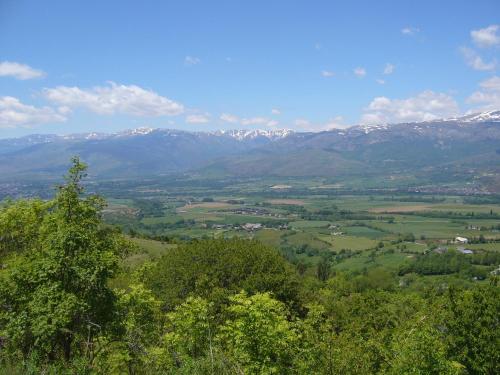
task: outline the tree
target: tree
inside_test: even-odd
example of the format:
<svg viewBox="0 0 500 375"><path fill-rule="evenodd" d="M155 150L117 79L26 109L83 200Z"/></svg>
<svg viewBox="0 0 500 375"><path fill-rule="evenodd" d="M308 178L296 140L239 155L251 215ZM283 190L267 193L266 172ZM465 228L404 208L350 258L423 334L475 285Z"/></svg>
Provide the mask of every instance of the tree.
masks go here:
<svg viewBox="0 0 500 375"><path fill-rule="evenodd" d="M454 359L465 366L469 374L500 374L500 319L499 315L500 307L500 291L496 285L477 287L471 290L462 291L451 288L447 296L447 303L444 323L448 332L449 352Z"/></svg>
<svg viewBox="0 0 500 375"><path fill-rule="evenodd" d="M290 373L293 361L293 354L297 345L298 337L296 330L288 320L284 304L272 298L269 293L259 293L249 297L244 291L230 298L231 304L227 310L229 317L225 324L221 327L217 339L232 359L244 369L243 373L250 374L263 374Z"/></svg>
<svg viewBox="0 0 500 375"><path fill-rule="evenodd" d="M18 352L25 358L34 354L42 362L50 362L62 357L67 361L72 360L73 350L90 357L94 349L95 336L107 331L113 318L116 297L107 283L117 270L120 253L128 244L116 231L101 226L101 212L104 206L103 198L95 196L82 197L84 190L80 180L85 177L86 165L74 157L65 184L59 187L55 199L47 204L51 209L37 209L43 205L37 202L30 210L37 213L38 223L34 223L32 219L25 219L29 225L30 240L21 246L23 253L8 260L0 275L0 304L3 308L0 313L0 331L11 354ZM19 213L18 217L31 218L33 214L27 215L17 212L26 207L21 203L7 208ZM18 242L13 242L14 252L18 247ZM6 230L4 225L0 231Z"/></svg>
<svg viewBox="0 0 500 375"><path fill-rule="evenodd" d="M139 374L149 362L148 353L151 347L158 343L162 331L163 315L160 310L160 303L155 298L151 291L147 289L140 283L130 284L128 291L122 290L117 291L116 320L118 328L114 331L118 334L101 337L100 351L96 355L95 367L99 373L120 373Z"/></svg>
<svg viewBox="0 0 500 375"><path fill-rule="evenodd" d="M330 275L330 262L324 256L319 263L317 265L317 275L318 279L322 281L326 281Z"/></svg>
<svg viewBox="0 0 500 375"><path fill-rule="evenodd" d="M30 249L33 249L37 244L39 237L39 226L41 221L51 207L52 202L44 202L38 199L32 200L20 200L16 202L8 201L5 206L0 212L0 257L5 256L12 253L21 254Z"/></svg>
<svg viewBox="0 0 500 375"><path fill-rule="evenodd" d="M226 304L229 296L244 290L250 293L261 292L272 292L276 298L295 307L298 305L299 293L299 287L298 276L293 268L277 251L258 242L234 238L229 240L221 239L202 240L179 246L171 250L158 261L156 266L146 273L145 282L164 304L165 310L172 310L189 296L199 296L215 303L216 307Z"/></svg>
<svg viewBox="0 0 500 375"><path fill-rule="evenodd" d="M456 362L447 359L446 346L438 330L429 324L425 316L420 318L410 327L400 331L396 334L392 344L392 358L388 359L389 367L386 372L387 374L438 375L458 375L463 373L463 366Z"/></svg>

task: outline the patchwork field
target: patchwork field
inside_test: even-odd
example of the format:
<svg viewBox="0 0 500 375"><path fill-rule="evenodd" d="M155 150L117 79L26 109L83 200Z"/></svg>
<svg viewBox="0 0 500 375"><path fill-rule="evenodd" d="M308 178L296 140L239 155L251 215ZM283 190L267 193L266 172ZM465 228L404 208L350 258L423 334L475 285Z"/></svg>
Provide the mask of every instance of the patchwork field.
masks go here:
<svg viewBox="0 0 500 375"><path fill-rule="evenodd" d="M500 204L467 204L467 198L456 196L353 195L332 194L330 189L336 184L302 184L262 182L235 184L216 189L198 187L194 190L157 191L141 197L139 203L133 196L124 198L111 198L107 211L114 224L119 224L126 230L136 231L144 237L186 240L210 237L230 237L237 236L257 240L278 249L292 261L313 265L325 257L333 260L333 269L351 272L359 272L378 267L395 270L436 248L459 249L465 247L453 243L457 236L469 238L468 249L479 254L486 252L500 252ZM128 260L131 266L140 264L148 258L156 258L167 251L169 245L143 239L134 239L143 250ZM286 184L286 188L269 188Z"/></svg>

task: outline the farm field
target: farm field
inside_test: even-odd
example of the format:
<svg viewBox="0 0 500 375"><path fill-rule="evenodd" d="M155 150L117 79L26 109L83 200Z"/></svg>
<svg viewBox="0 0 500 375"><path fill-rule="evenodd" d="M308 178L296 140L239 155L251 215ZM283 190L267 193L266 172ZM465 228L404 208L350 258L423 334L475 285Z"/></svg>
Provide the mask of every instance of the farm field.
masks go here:
<svg viewBox="0 0 500 375"><path fill-rule="evenodd" d="M327 188L315 188L315 182L301 183L286 181L257 181L232 184L216 190L210 187L178 190L158 189L146 195L142 191L139 199L132 193L129 197L113 198L109 199L108 215L111 223L120 225L126 232L130 231L137 236L134 240L143 251L133 255L128 261L132 265L140 264L148 258L156 258L169 248L165 243L159 245L143 238L158 239L169 242L208 238L232 237L236 236L256 240L280 250L289 260L313 266L326 257L332 260L333 270L358 273L378 266L394 272L404 265L410 263L423 254L430 253L436 248L461 249L464 245L454 243L456 237L465 237L470 241L465 246L474 253L500 252L500 204L467 204L467 197L439 195L334 194Z"/></svg>

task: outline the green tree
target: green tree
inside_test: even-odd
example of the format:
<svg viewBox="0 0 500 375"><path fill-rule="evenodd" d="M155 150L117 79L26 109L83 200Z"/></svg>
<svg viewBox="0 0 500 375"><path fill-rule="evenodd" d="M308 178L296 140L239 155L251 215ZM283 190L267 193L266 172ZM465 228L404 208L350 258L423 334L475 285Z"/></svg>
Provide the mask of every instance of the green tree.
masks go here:
<svg viewBox="0 0 500 375"><path fill-rule="evenodd" d="M35 355L41 362L51 362L61 357L68 361L72 359L74 349L91 358L95 345L95 337L107 331L113 318L116 297L107 284L117 269L120 252L126 247L126 241L116 232L101 225L101 211L104 206L104 200L96 196L81 197L84 191L81 181L85 175L86 167L78 158L74 158L65 183L60 187L54 200L48 203L50 210L41 209L42 203L36 203L30 215L19 214L19 217L28 217L30 240L20 247L23 253L9 260L0 273L0 304L3 308L0 314L0 330L6 346L11 354L19 353L26 358ZM13 210L24 208L22 203L6 209ZM33 215L37 216L37 226L32 219ZM20 246L14 242L11 246Z"/></svg>
<svg viewBox="0 0 500 375"><path fill-rule="evenodd" d="M327 259L323 257L319 263L317 265L317 275L318 279L322 281L326 281L330 275L330 267L331 267L330 263Z"/></svg>
<svg viewBox="0 0 500 375"><path fill-rule="evenodd" d="M151 291L147 289L140 283L131 284L128 290L117 290L116 323L120 328L115 330L118 334L101 337L100 350L96 356L95 367L99 373L113 374L120 373L139 374L150 362L148 355L150 348L158 344L162 332L163 316L160 310L160 303L155 298Z"/></svg>
<svg viewBox="0 0 500 375"><path fill-rule="evenodd" d="M203 240L181 245L176 248L169 250L145 276L145 284L151 288L163 303L166 310L172 310L189 296L199 296L215 303L216 307L226 304L229 296L244 290L250 293L261 292L272 292L276 298L295 307L299 306L299 285L297 273L289 263L274 249L266 246L256 241L250 241L236 238L228 240L223 239L209 240Z"/></svg>
<svg viewBox="0 0 500 375"><path fill-rule="evenodd" d="M395 336L392 343L392 358L388 359L389 367L385 372L388 374L400 375L399 374L424 375L455 375L462 374L463 366L448 359L445 343L438 330L430 325L424 316L420 318L411 326L401 330Z"/></svg>
<svg viewBox="0 0 500 375"><path fill-rule="evenodd" d="M228 319L225 324L220 327L220 332L217 339L230 357L244 369L243 373L250 374L286 374L292 372L293 355L297 346L298 336L295 328L287 319L287 313L284 304L272 298L269 293L259 293L249 297L244 291L230 298L231 304L227 309Z"/></svg>
<svg viewBox="0 0 500 375"><path fill-rule="evenodd" d="M447 303L445 309L445 319L443 323L448 331L449 354L457 361L465 366L469 374L500 374L500 292L498 286L491 285L474 288L470 290L462 291L451 288L447 296Z"/></svg>
<svg viewBox="0 0 500 375"><path fill-rule="evenodd" d="M37 245L39 238L39 229L40 223L51 207L52 202L44 202L38 199L30 200L8 201L5 206L0 212L0 257L5 256L11 253L21 254L28 250L32 249Z"/></svg>

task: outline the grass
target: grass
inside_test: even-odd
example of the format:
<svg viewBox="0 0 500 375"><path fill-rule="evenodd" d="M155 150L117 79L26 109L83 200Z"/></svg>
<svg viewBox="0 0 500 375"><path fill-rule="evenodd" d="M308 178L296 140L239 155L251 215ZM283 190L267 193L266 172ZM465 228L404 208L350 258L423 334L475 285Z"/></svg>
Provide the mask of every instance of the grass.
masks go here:
<svg viewBox="0 0 500 375"><path fill-rule="evenodd" d="M349 226L345 227L342 227L341 230L345 232L347 234L351 236L362 237L364 237L372 239L377 239L382 238L387 236L387 234L379 230L367 227L361 226Z"/></svg>
<svg viewBox="0 0 500 375"><path fill-rule="evenodd" d="M254 238L258 240L267 245L273 246L277 248L280 246L281 242L281 235L280 231L271 229L265 229L257 232L254 236Z"/></svg>
<svg viewBox="0 0 500 375"><path fill-rule="evenodd" d="M334 265L333 268L338 271L349 272L361 272L366 269L378 267L382 267L392 271L396 271L404 264L413 260L413 256L401 253L383 253L379 254L375 253L375 256L371 256L371 252L364 252L354 256Z"/></svg>
<svg viewBox="0 0 500 375"><path fill-rule="evenodd" d="M471 244L465 245L466 248L474 250L479 250L496 251L500 252L500 243L495 243L475 244Z"/></svg>
<svg viewBox="0 0 500 375"><path fill-rule="evenodd" d="M349 249L354 251L359 250L364 250L369 249L375 247L379 242L368 238L351 236L343 235L335 236L321 235L319 238L326 242L330 243L334 250L339 251L343 249Z"/></svg>
<svg viewBox="0 0 500 375"><path fill-rule="evenodd" d="M310 220L312 221L302 220L298 220L300 221L295 221L290 223L290 226L294 229L315 228L329 227L330 223L329 221L316 221Z"/></svg>

